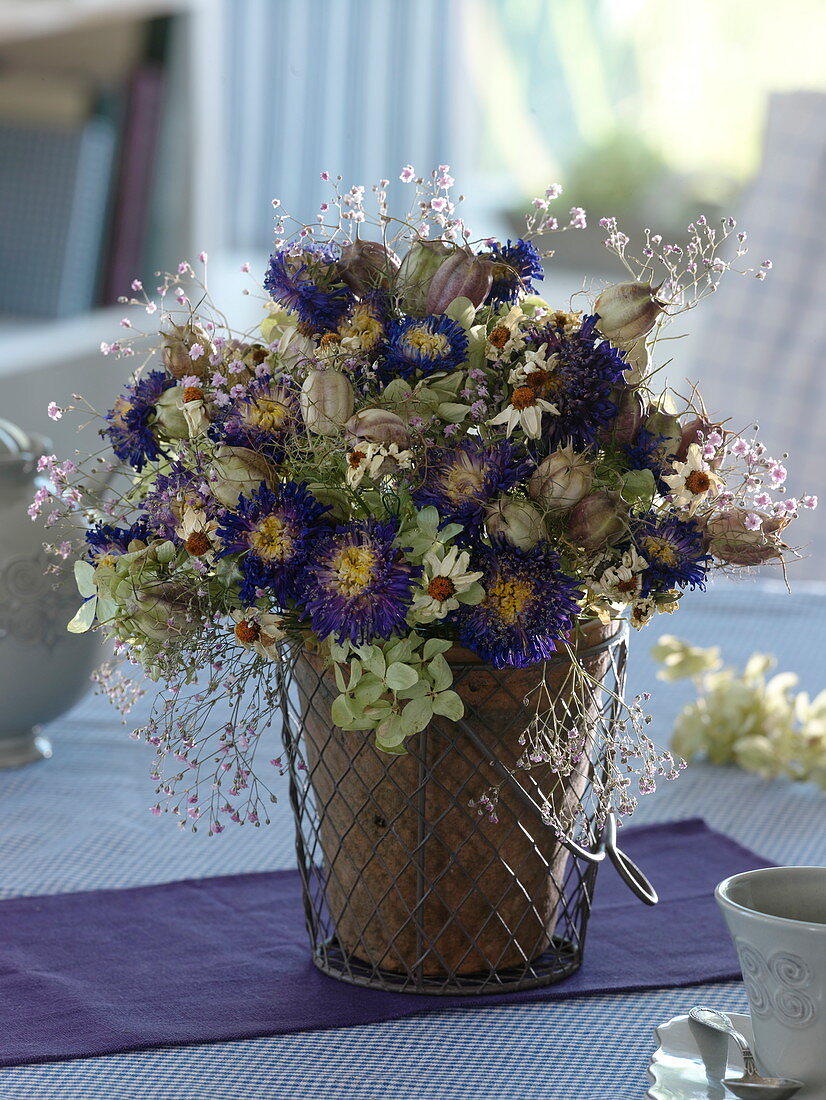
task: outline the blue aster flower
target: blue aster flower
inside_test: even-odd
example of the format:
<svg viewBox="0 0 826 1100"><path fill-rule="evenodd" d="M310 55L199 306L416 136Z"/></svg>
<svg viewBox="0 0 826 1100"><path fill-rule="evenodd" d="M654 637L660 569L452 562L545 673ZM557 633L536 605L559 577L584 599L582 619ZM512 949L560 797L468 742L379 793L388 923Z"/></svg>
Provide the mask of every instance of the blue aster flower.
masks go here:
<svg viewBox="0 0 826 1100"><path fill-rule="evenodd" d="M556 406L559 415L549 415L543 419L543 438L553 449L570 441L576 451L582 451L594 444L600 432L606 428L617 414L617 406L611 399L612 386L624 384L623 372L627 365L619 352L606 340L598 339L595 316L585 317L579 331L566 336L563 328L550 323L534 329L529 340L533 347L547 346L546 360L550 365L549 371L528 376L528 382L538 390L539 395Z"/></svg>
<svg viewBox="0 0 826 1100"><path fill-rule="evenodd" d="M402 551L392 545L399 528L396 520L385 522L370 519L350 523L319 539L314 548L303 601L314 630L321 639L332 635L341 645L346 638L356 645L389 638L406 630L406 616L412 601L414 585L422 570L406 560Z"/></svg>
<svg viewBox="0 0 826 1100"><path fill-rule="evenodd" d="M644 595L686 586L704 588L706 575L711 559L704 551L702 532L694 520L681 520L675 517L663 519L653 514L636 525L633 533L634 543L638 552L648 563L648 567L642 574Z"/></svg>
<svg viewBox="0 0 826 1100"><path fill-rule="evenodd" d="M219 443L253 449L278 463L283 453L283 438L294 421L297 409L296 396L288 386L276 383L269 377L250 382L246 388L246 394L218 413L208 431L209 437Z"/></svg>
<svg viewBox="0 0 826 1100"><path fill-rule="evenodd" d="M277 252L271 256L263 284L275 301L296 312L301 322L312 334L335 331L355 300L354 295L342 280L336 252L331 245L309 244L294 246Z"/></svg>
<svg viewBox="0 0 826 1100"><path fill-rule="evenodd" d="M359 350L371 356L382 350L386 342L388 323L389 302L387 294L380 290L374 290L367 294L353 306L351 311L339 327L339 335L344 339L348 337L357 337L360 345Z"/></svg>
<svg viewBox="0 0 826 1100"><path fill-rule="evenodd" d="M221 515L217 535L224 544L219 556L239 554L239 566L244 579L239 595L242 602L251 603L256 599L256 588L270 589L282 605L298 595L302 570L306 564L311 547L321 528L320 520L328 507L315 500L305 484L288 481L271 490L264 482L248 498L241 494L236 508Z"/></svg>
<svg viewBox="0 0 826 1100"><path fill-rule="evenodd" d="M151 490L144 499L143 504L153 530L161 537L169 540L180 541L176 531L185 507L204 512L209 519L215 519L220 509L212 494L204 474L189 468L179 461L173 461L166 473L155 475Z"/></svg>
<svg viewBox="0 0 826 1100"><path fill-rule="evenodd" d="M118 556L127 552L130 542L138 540L146 543L150 537L149 519L146 515L142 515L127 528L123 528L103 523L96 524L85 533L85 539L88 545L87 556L93 562L103 556L111 555Z"/></svg>
<svg viewBox="0 0 826 1100"><path fill-rule="evenodd" d="M457 522L467 526L477 526L483 522L486 505L529 476L532 467L518 449L507 439L488 445L478 438L469 438L450 448L433 448L428 451L423 483L412 493L418 506L432 505L436 507L443 522Z"/></svg>
<svg viewBox="0 0 826 1100"><path fill-rule="evenodd" d="M582 594L577 582L560 570L558 557L547 542L540 542L532 550L521 550L497 538L492 547L480 552L473 567L483 570L482 585L486 593L484 600L475 606L462 605L453 613L460 642L499 669L507 666L521 668L551 657L556 653L555 642L568 634L579 611L577 600Z"/></svg>
<svg viewBox="0 0 826 1100"><path fill-rule="evenodd" d="M174 385L176 381L163 371L154 371L145 375L116 400L114 408L105 415L109 425L104 430L117 457L140 471L147 461L155 461L160 455L160 448L152 427L156 403L166 389Z"/></svg>
<svg viewBox="0 0 826 1100"><path fill-rule="evenodd" d="M537 291L532 280L541 281L545 278L540 254L531 242L520 239L514 244L508 240L506 245L496 244L489 254L495 265L493 283L485 303L491 305L502 303L515 302L520 295Z"/></svg>
<svg viewBox="0 0 826 1100"><path fill-rule="evenodd" d="M397 376L408 377L417 371L424 375L439 371L452 371L466 361L468 346L468 336L459 323L446 315L442 314L420 318L404 317L390 325L384 363L380 373L390 378Z"/></svg>
<svg viewBox="0 0 826 1100"><path fill-rule="evenodd" d="M666 495L671 489L662 478L665 470L662 448L664 437L656 435L644 428L640 428L634 442L624 446L623 450L626 457L629 469L634 470L649 469L654 475L657 488L662 495Z"/></svg>

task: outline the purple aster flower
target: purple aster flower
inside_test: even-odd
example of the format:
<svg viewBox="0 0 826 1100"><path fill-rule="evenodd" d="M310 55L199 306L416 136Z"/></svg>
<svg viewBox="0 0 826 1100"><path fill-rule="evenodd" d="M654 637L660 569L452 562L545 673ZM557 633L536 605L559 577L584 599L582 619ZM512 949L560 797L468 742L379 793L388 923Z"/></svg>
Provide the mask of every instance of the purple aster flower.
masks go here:
<svg viewBox="0 0 826 1100"><path fill-rule="evenodd" d="M384 363L381 369L381 374L389 379L396 376L409 377L417 371L424 375L439 371L453 371L466 360L468 346L468 336L459 323L446 315L442 314L422 318L404 317L390 325Z"/></svg>
<svg viewBox="0 0 826 1100"><path fill-rule="evenodd" d="M579 611L577 600L582 593L575 580L560 571L558 557L547 542L540 542L532 550L523 551L497 538L492 547L481 551L473 566L483 570L482 585L486 593L485 599L476 606L461 605L453 614L461 642L495 667L525 667L553 656L556 651L555 642L568 634Z"/></svg>
<svg viewBox="0 0 826 1100"><path fill-rule="evenodd" d="M263 285L276 301L297 313L301 323L313 334L335 330L355 300L352 293L342 280L336 251L330 245L304 244L279 251L271 256Z"/></svg>
<svg viewBox="0 0 826 1100"><path fill-rule="evenodd" d="M634 442L623 447L629 470L649 469L654 475L657 488L662 495L666 495L671 489L663 479L663 475L666 471L663 449L665 437L656 435L641 427Z"/></svg>
<svg viewBox="0 0 826 1100"><path fill-rule="evenodd" d="M164 391L175 384L175 380L163 371L154 371L145 375L116 400L114 408L107 413L105 418L109 426L104 430L117 457L140 471L147 461L155 461L160 455L159 443L151 428L156 403Z"/></svg>
<svg viewBox="0 0 826 1100"><path fill-rule="evenodd" d="M127 552L130 542L137 540L145 543L151 538L148 519L147 515L142 515L127 528L123 528L103 523L98 523L85 532L85 538L88 545L87 558L93 562L105 555L113 555L118 556Z"/></svg>
<svg viewBox="0 0 826 1100"><path fill-rule="evenodd" d="M347 638L354 644L366 644L404 632L406 615L412 601L412 588L422 569L406 561L401 550L392 545L398 530L398 521L392 520L384 523L369 519L350 523L321 538L315 544L303 603L311 618L312 628L321 639L333 635L340 644Z"/></svg>
<svg viewBox="0 0 826 1100"><path fill-rule="evenodd" d="M644 595L686 586L704 588L706 572L711 559L704 551L702 532L694 520L681 520L675 517L663 519L653 513L638 523L633 532L634 543L639 553L649 564L642 574Z"/></svg>
<svg viewBox="0 0 826 1100"><path fill-rule="evenodd" d="M485 507L489 502L529 476L532 468L530 464L510 441L504 440L489 445L478 439L470 438L453 447L430 449L427 453L424 483L412 494L418 506L431 505L436 507L443 522L457 522L466 525L479 525L484 521Z"/></svg>
<svg viewBox="0 0 826 1100"><path fill-rule="evenodd" d="M268 376L249 383L244 394L220 411L209 428L208 436L216 442L255 450L278 462L283 452L282 440L294 421L297 409L296 396L288 386L279 384Z"/></svg>
<svg viewBox="0 0 826 1100"><path fill-rule="evenodd" d="M546 359L550 366L549 371L529 376L529 382L541 396L557 407L559 415L549 415L543 419L543 438L553 449L570 442L578 452L594 444L597 436L617 415L617 406L611 398L612 386L624 384L623 371L627 366L620 352L606 340L599 340L595 330L596 316L585 317L580 330L566 337L562 328L550 323L531 332L530 341L534 348L547 345Z"/></svg>
<svg viewBox="0 0 826 1100"><path fill-rule="evenodd" d="M521 294L534 293L536 289L532 280L543 281L544 271L539 253L531 242L520 239L514 245L509 239L506 245L495 244L489 254L495 265L493 283L486 301L489 305L516 301Z"/></svg>
<svg viewBox="0 0 826 1100"><path fill-rule="evenodd" d="M173 461L166 473L156 475L151 490L144 499L143 505L153 529L160 537L178 542L179 538L175 532L185 508L195 509L204 512L210 520L217 518L219 509L203 473L189 468L181 462Z"/></svg>
<svg viewBox="0 0 826 1100"><path fill-rule="evenodd" d="M288 481L280 484L273 490L263 483L248 498L241 494L235 510L222 513L217 533L224 546L219 556L240 554L239 565L244 579L239 595L242 602L251 604L256 598L256 588L270 588L281 605L297 596L301 570L306 564L310 548L320 529L319 520L328 508L315 500L305 484Z"/></svg>

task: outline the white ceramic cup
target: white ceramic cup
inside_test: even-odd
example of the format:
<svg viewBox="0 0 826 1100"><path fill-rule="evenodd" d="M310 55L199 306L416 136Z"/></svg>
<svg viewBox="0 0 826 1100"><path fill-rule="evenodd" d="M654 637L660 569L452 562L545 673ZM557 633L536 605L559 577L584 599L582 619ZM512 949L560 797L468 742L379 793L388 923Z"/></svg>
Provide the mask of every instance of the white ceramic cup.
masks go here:
<svg viewBox="0 0 826 1100"><path fill-rule="evenodd" d="M826 1100L826 867L779 867L760 869L732 876L716 886L715 895L737 950L750 1005L757 1064L764 1074L802 1079L807 1087L798 1094L801 1100Z"/></svg>

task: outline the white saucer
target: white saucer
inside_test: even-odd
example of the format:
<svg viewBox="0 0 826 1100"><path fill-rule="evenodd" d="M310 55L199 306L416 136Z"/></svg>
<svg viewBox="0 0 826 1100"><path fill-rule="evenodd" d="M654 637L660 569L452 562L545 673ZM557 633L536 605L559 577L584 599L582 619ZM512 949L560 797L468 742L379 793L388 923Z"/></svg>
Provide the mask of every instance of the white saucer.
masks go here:
<svg viewBox="0 0 826 1100"><path fill-rule="evenodd" d="M659 1046L652 1056L648 1073L653 1082L645 1095L652 1100L728 1100L734 1096L721 1082L722 1077L743 1075L743 1063L733 1043L729 1044L726 1035L713 1033L692 1023L687 1015L680 1015L657 1027L655 1031ZM752 1043L751 1021L749 1015L727 1012L735 1027Z"/></svg>

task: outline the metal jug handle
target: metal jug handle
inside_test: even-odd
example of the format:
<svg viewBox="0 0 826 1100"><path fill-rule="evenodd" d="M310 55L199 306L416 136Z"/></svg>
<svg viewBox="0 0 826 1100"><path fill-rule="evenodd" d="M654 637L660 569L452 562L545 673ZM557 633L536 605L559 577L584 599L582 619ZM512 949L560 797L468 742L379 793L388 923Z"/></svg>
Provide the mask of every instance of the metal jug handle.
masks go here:
<svg viewBox="0 0 826 1100"><path fill-rule="evenodd" d="M642 870L616 845L617 828L615 816L612 812L608 814L602 836L601 844L620 877L639 900L650 906L656 905L659 900L658 894Z"/></svg>
<svg viewBox="0 0 826 1100"><path fill-rule="evenodd" d="M559 838L560 843L578 858L590 863L600 863L608 856L623 881L638 899L649 905L656 905L659 899L656 891L646 876L627 855L618 848L616 842L617 832L616 819L613 812L609 812L601 837L590 850L567 838ZM510 770L499 760L489 760L489 764L497 774L509 784L519 801L547 828L541 809L533 797L518 781ZM458 719L456 725L484 758L490 756L489 750L473 728L463 719Z"/></svg>

